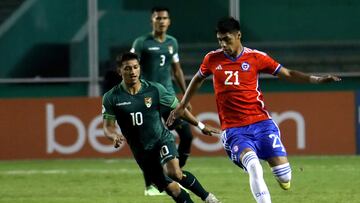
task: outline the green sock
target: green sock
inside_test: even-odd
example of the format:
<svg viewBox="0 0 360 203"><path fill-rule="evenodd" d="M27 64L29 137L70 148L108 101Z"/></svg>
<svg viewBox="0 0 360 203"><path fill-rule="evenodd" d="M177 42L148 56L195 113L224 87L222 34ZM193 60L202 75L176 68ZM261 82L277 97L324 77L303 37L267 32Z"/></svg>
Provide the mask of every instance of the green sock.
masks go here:
<svg viewBox="0 0 360 203"><path fill-rule="evenodd" d="M190 197L190 196L185 190L181 189L181 193L176 197L173 197L173 199L174 199L176 203L193 203L193 202Z"/></svg>
<svg viewBox="0 0 360 203"><path fill-rule="evenodd" d="M183 177L179 182L181 185L187 189L188 189L198 196L204 201L209 194L202 186L199 181L198 181L194 175L187 171L183 171Z"/></svg>
<svg viewBox="0 0 360 203"><path fill-rule="evenodd" d="M148 187L152 185L151 178L147 176L143 173L145 184L146 187Z"/></svg>

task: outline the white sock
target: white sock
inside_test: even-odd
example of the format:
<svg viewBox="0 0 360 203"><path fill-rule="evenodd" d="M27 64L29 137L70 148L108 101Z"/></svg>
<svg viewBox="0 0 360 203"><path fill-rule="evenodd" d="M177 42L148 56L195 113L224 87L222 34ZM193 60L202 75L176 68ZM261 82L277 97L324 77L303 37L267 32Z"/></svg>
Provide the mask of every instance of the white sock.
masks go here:
<svg viewBox="0 0 360 203"><path fill-rule="evenodd" d="M271 203L271 199L269 191L263 178L263 170L259 160L255 152L251 151L249 151L243 156L242 160L242 164L246 167L247 171L249 174L249 178L250 186L253 196L255 199L257 203Z"/></svg>
<svg viewBox="0 0 360 203"><path fill-rule="evenodd" d="M283 183L286 183L291 181L291 168L289 163L285 163L277 166L272 167L271 169L273 173L277 180L278 180Z"/></svg>

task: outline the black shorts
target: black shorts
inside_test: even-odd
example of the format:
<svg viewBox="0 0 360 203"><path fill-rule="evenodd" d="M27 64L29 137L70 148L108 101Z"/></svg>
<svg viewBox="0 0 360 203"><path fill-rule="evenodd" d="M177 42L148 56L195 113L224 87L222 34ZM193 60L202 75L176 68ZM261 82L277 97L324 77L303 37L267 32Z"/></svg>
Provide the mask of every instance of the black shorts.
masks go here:
<svg viewBox="0 0 360 203"><path fill-rule="evenodd" d="M157 186L160 191L163 191L173 180L164 174L163 165L167 162L177 157L178 157L178 153L176 149L175 141L167 139L169 140L159 141L158 144L153 149L142 152L134 155L136 160L138 164L142 170L145 176L149 177L153 183Z"/></svg>

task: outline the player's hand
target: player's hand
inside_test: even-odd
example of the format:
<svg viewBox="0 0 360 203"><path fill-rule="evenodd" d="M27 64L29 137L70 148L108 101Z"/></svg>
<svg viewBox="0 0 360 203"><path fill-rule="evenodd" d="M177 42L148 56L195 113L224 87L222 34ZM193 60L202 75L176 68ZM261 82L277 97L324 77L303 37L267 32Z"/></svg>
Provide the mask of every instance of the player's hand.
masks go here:
<svg viewBox="0 0 360 203"><path fill-rule="evenodd" d="M189 103L186 108L187 110L191 112L192 108L192 105Z"/></svg>
<svg viewBox="0 0 360 203"><path fill-rule="evenodd" d="M205 127L202 131L203 134L211 136L216 135L220 135L222 132L220 129L213 127L209 125L205 124Z"/></svg>
<svg viewBox="0 0 360 203"><path fill-rule="evenodd" d="M171 111L169 116L166 122L167 127L168 126L171 126L176 119L179 118L185 114L185 108L183 106L179 105L175 108L175 109Z"/></svg>
<svg viewBox="0 0 360 203"><path fill-rule="evenodd" d="M323 83L338 82L341 81L341 78L340 78L336 76L330 75L325 75L327 76L323 76L319 77L318 82L318 83L322 84Z"/></svg>
<svg viewBox="0 0 360 203"><path fill-rule="evenodd" d="M121 147L120 146L124 141L125 139L123 135L116 134L113 139L113 144L115 148Z"/></svg>

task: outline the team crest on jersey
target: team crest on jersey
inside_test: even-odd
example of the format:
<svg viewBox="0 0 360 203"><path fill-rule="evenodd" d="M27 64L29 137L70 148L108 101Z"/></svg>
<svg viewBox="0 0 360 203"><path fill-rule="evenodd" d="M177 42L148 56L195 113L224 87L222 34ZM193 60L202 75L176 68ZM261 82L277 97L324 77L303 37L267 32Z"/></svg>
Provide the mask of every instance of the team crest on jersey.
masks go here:
<svg viewBox="0 0 360 203"><path fill-rule="evenodd" d="M250 67L250 64L246 63L248 62L243 62L241 65L242 70L244 71L248 71Z"/></svg>
<svg viewBox="0 0 360 203"><path fill-rule="evenodd" d="M235 145L232 150L234 151L232 152L238 152L239 148L237 145Z"/></svg>
<svg viewBox="0 0 360 203"><path fill-rule="evenodd" d="M173 54L174 51L173 46L168 46L168 50L170 54Z"/></svg>
<svg viewBox="0 0 360 203"><path fill-rule="evenodd" d="M144 102L147 108L150 108L152 104L152 98L150 97L145 97L144 100Z"/></svg>

